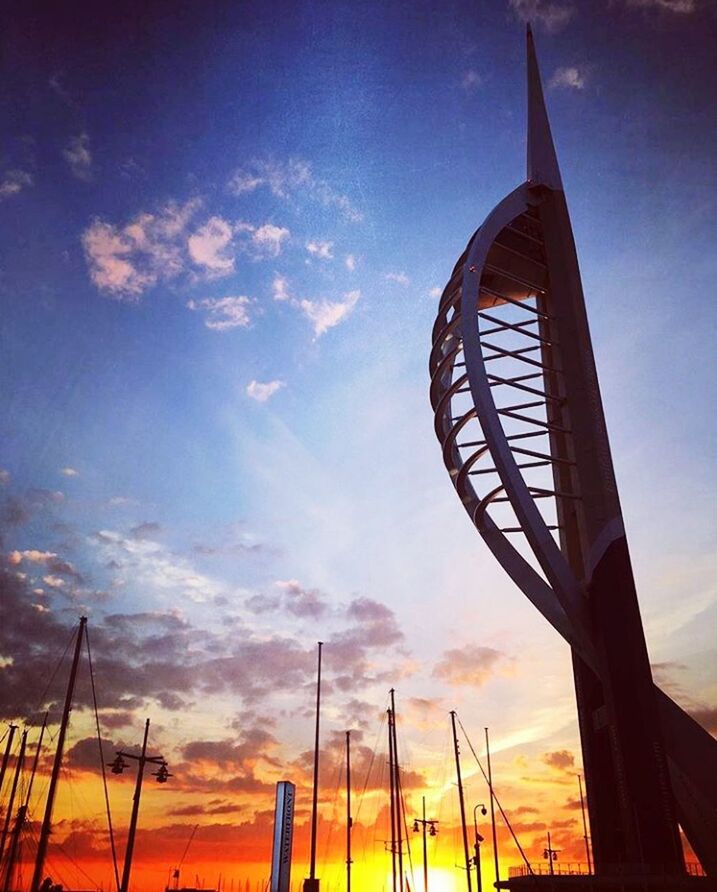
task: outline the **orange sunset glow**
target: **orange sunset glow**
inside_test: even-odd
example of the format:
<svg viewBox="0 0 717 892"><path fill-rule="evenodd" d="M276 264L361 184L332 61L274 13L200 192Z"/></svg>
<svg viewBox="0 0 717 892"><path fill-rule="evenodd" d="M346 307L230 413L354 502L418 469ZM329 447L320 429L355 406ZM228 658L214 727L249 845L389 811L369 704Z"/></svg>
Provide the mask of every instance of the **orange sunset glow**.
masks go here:
<svg viewBox="0 0 717 892"><path fill-rule="evenodd" d="M715 302L717 212L714 158L717 6L704 0L330 0L70 0L7 0L0 30L0 221L0 892L587 892L709 892L717 881L717 593Z"/></svg>

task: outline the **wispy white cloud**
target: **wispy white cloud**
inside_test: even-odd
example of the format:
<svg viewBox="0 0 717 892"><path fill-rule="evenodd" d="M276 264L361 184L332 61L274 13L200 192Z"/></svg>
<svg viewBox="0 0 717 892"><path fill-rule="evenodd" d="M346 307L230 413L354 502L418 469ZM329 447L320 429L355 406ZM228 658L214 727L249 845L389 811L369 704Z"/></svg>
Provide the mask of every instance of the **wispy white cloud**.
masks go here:
<svg viewBox="0 0 717 892"><path fill-rule="evenodd" d="M4 200L19 193L24 189L33 185L34 181L31 174L23 170L17 169L13 169L4 173L0 182L0 201Z"/></svg>
<svg viewBox="0 0 717 892"><path fill-rule="evenodd" d="M585 88L587 81L587 77L585 72L577 67L573 66L569 67L560 67L556 69L549 82L549 88L557 88L581 90Z"/></svg>
<svg viewBox="0 0 717 892"><path fill-rule="evenodd" d="M274 301L284 302L289 301L291 297L288 280L283 276L279 274L276 274L272 283L272 290Z"/></svg>
<svg viewBox="0 0 717 892"><path fill-rule="evenodd" d="M468 69L463 74L461 81L462 88L467 92L473 92L481 86L483 81L479 73L474 69Z"/></svg>
<svg viewBox="0 0 717 892"><path fill-rule="evenodd" d="M10 472L6 469L0 469L0 484L5 485L9 484L11 480L11 476Z"/></svg>
<svg viewBox="0 0 717 892"><path fill-rule="evenodd" d="M324 259L328 260L333 258L333 242L327 241L321 241L311 240L306 243L306 249L309 254L320 259Z"/></svg>
<svg viewBox="0 0 717 892"><path fill-rule="evenodd" d="M197 603L209 601L223 593L223 586L213 579L197 571L188 560L171 552L161 544L149 538L138 538L126 537L114 531L102 530L96 534L95 541L98 546L117 568L118 578L116 582L121 584L125 578L132 578L136 584L169 598L174 605L177 594Z"/></svg>
<svg viewBox="0 0 717 892"><path fill-rule="evenodd" d="M357 290L346 293L343 300L335 301L323 299L314 300L297 298L292 291L289 281L282 275L276 274L272 283L272 293L275 301L287 303L302 313L312 324L315 336L318 338L347 318L360 298L361 291Z"/></svg>
<svg viewBox="0 0 717 892"><path fill-rule="evenodd" d="M235 263L231 250L233 231L231 225L224 219L218 216L214 216L187 238L187 245L189 254L193 262L204 270L210 278L218 277L230 274L234 271Z"/></svg>
<svg viewBox="0 0 717 892"><path fill-rule="evenodd" d="M73 468L68 466L69 467L64 467L59 471L63 476L70 477L76 477L80 476L79 471Z"/></svg>
<svg viewBox="0 0 717 892"><path fill-rule="evenodd" d="M62 83L62 76L61 72L56 72L48 79L48 84L52 91L60 98L67 103L70 104L71 99L70 95Z"/></svg>
<svg viewBox="0 0 717 892"><path fill-rule="evenodd" d="M385 275L385 280L404 286L408 286L410 283L410 279L405 272L390 272Z"/></svg>
<svg viewBox="0 0 717 892"><path fill-rule="evenodd" d="M256 380L252 380L246 387L246 394L251 398L258 402L263 403L267 401L279 390L285 386L285 382L280 380L274 380L266 382L260 382Z"/></svg>
<svg viewBox="0 0 717 892"><path fill-rule="evenodd" d="M255 251L261 255L274 257L278 256L281 251L284 241L290 237L290 231L286 228L267 223L254 230L251 240L252 245Z"/></svg>
<svg viewBox="0 0 717 892"><path fill-rule="evenodd" d="M363 219L363 215L353 204L347 196L337 191L326 181L316 176L310 164L302 159L291 159L287 162L258 160L236 170L232 175L228 183L229 191L238 196L250 193L261 187L267 188L277 197L285 199L299 195L304 195L326 207L333 207L346 219L352 222L358 222Z"/></svg>
<svg viewBox="0 0 717 892"><path fill-rule="evenodd" d="M360 298L361 291L357 290L345 293L343 301L337 301L319 300L315 301L304 299L297 303L303 313L312 323L316 337L319 337L346 319L350 314Z"/></svg>
<svg viewBox="0 0 717 892"><path fill-rule="evenodd" d="M548 33L554 33L560 30L568 23L575 13L575 7L571 3L557 2L550 0L509 0L509 5L520 20L542 26Z"/></svg>
<svg viewBox="0 0 717 892"><path fill-rule="evenodd" d="M658 9L680 14L689 14L695 12L697 8L697 4L696 0L627 0L627 5L633 7L649 9Z"/></svg>
<svg viewBox="0 0 717 892"><path fill-rule="evenodd" d="M429 291L429 296L433 298L440 298L442 293L442 289L438 286L433 286Z"/></svg>
<svg viewBox="0 0 717 892"><path fill-rule="evenodd" d="M223 332L238 327L246 328L250 325L251 319L249 309L252 303L252 299L246 296L229 296L222 298L208 298L200 300L191 300L186 304L190 310L206 312L205 326L210 329Z"/></svg>
<svg viewBox="0 0 717 892"><path fill-rule="evenodd" d="M66 146L63 151L63 155L72 173L75 177L84 181L91 181L93 173L92 168L93 160L90 148L90 139L88 133L84 132L70 138Z"/></svg>
<svg viewBox="0 0 717 892"><path fill-rule="evenodd" d="M345 258L345 265L347 269L351 272L355 271L357 264L356 257L352 254L348 254Z"/></svg>
<svg viewBox="0 0 717 892"><path fill-rule="evenodd" d="M148 288L160 281L171 280L185 269L185 234L188 223L200 205L199 199L192 199L182 204L169 202L154 213L141 212L123 227L95 218L82 234L82 242L91 280L98 289L117 298L135 300Z"/></svg>

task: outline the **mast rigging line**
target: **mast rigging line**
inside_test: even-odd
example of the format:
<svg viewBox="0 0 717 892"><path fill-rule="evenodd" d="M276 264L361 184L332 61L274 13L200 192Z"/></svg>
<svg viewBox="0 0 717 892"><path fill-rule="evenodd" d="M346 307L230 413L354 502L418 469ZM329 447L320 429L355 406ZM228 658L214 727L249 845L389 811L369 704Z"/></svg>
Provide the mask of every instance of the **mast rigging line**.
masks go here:
<svg viewBox="0 0 717 892"><path fill-rule="evenodd" d="M399 803L400 805L399 810L402 814L407 852L409 863L409 869L412 883L415 882L410 842L410 838L408 832L408 826L406 814L406 808L402 782L400 775L400 771L397 771L397 776Z"/></svg>
<svg viewBox="0 0 717 892"><path fill-rule="evenodd" d="M35 711L37 712L43 704L50 688L55 680L60 668L64 662L79 630L75 627L65 647L64 651L58 660L44 689L37 702ZM50 732L48 731L51 740L54 739Z"/></svg>
<svg viewBox="0 0 717 892"><path fill-rule="evenodd" d="M383 731L383 727L387 714L384 710L381 715L381 719L379 723L379 727L373 749L372 748L371 757L362 792L359 796L355 815L353 817L354 823L357 822L370 779L380 738Z"/></svg>
<svg viewBox="0 0 717 892"><path fill-rule="evenodd" d="M88 630L85 626L85 639L87 651L89 671L98 744L105 804L115 881L118 892L120 888L120 882L116 849L110 806L106 773L105 758L103 752L94 674Z"/></svg>
<svg viewBox="0 0 717 892"><path fill-rule="evenodd" d="M200 825L198 822L194 827L190 835L181 858L177 866L176 870L180 870L183 864L191 844L198 829Z"/></svg>
<svg viewBox="0 0 717 892"><path fill-rule="evenodd" d="M494 785L488 785L491 787L490 792L494 799L517 847L529 871L530 875L534 875L532 866L525 853L499 800L495 791ZM488 778L462 722L456 712L456 717L467 742L485 781L488 783Z"/></svg>

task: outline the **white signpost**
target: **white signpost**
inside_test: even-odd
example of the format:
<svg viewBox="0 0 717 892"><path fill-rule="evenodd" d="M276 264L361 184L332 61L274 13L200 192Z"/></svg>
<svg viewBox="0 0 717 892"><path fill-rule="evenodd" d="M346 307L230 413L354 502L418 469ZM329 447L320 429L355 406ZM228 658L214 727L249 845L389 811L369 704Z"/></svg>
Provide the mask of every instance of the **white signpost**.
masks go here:
<svg viewBox="0 0 717 892"><path fill-rule="evenodd" d="M270 891L275 892L290 892L290 881L295 793L296 789L294 784L289 781L282 781L277 783L275 812Z"/></svg>

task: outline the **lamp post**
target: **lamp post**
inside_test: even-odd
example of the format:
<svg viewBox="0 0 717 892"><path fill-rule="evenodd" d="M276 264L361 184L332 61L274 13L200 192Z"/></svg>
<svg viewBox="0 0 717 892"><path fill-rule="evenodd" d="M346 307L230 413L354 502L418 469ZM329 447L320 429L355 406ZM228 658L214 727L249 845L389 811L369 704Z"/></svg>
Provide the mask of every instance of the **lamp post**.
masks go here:
<svg viewBox="0 0 717 892"><path fill-rule="evenodd" d="M413 827L413 832L417 833L422 831L423 846L424 892L428 892L428 868L427 845L427 830L429 835L433 837L438 833L437 826L438 820L426 818L426 802L425 795L422 799L422 818L414 818Z"/></svg>
<svg viewBox="0 0 717 892"><path fill-rule="evenodd" d="M473 811L475 839L474 846L474 862L476 870L476 876L477 892L482 892L482 881L480 855L480 844L484 841L484 837L478 832L477 812L479 808L483 817L488 813L485 805L481 803L475 806Z"/></svg>
<svg viewBox="0 0 717 892"><path fill-rule="evenodd" d="M142 748L140 756L122 751L117 751L115 760L109 764L113 774L122 774L129 764L124 759L130 759L138 762L137 778L133 800L133 805L130 823L120 892L128 892L135 838L137 826L140 800L144 769L147 763L158 766L157 771L152 773L158 783L166 783L171 775L166 761L161 755L153 756L146 756L150 720L146 719Z"/></svg>
<svg viewBox="0 0 717 892"><path fill-rule="evenodd" d="M551 843L551 836L548 830L547 837L547 846L544 851L543 856L549 862L549 872L552 877L555 873L554 866L554 862L558 860L557 857L560 850L553 849Z"/></svg>

